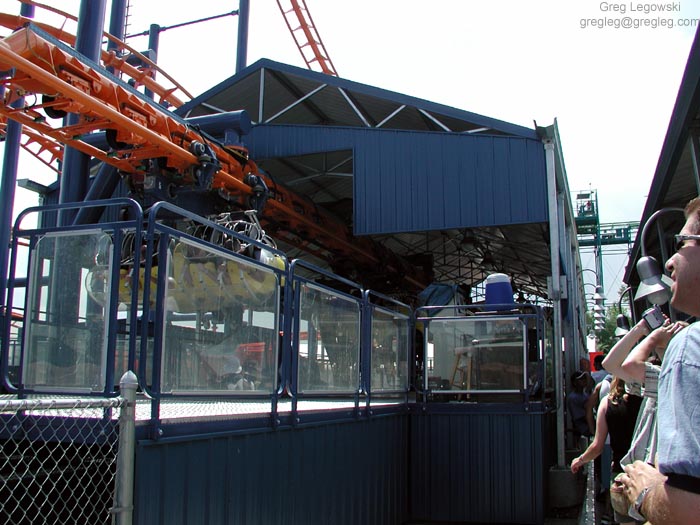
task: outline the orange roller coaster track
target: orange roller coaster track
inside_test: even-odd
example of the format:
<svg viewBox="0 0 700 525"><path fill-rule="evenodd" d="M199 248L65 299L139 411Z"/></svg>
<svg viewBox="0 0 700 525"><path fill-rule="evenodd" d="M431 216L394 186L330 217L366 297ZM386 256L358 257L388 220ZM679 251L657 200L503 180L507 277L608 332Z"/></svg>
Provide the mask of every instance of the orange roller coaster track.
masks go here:
<svg viewBox="0 0 700 525"><path fill-rule="evenodd" d="M323 73L334 76L338 76L337 72L333 63L318 32L304 0L276 0L288 28L308 68L313 70L316 65Z"/></svg>
<svg viewBox="0 0 700 525"><path fill-rule="evenodd" d="M102 54L102 64L95 64L49 33L31 23L0 41L0 69L5 75L0 81L6 92L0 108L0 117L13 119L42 136L80 151L116 168L128 179L132 187L142 187L154 169L173 187L207 191L229 202L233 209L248 208L247 199L257 191L250 178L263 180L269 188L274 188L260 222L276 225L277 231L313 255L328 261L352 261L361 276L367 270L380 272L418 290L428 284L426 277L370 239L354 237L346 226L333 215L315 206L313 202L270 181L248 157L247 149L240 146L225 146L204 135L154 101L144 96L130 85L107 72L106 66L117 66L130 75L139 73L130 70L112 54ZM105 131L111 148L104 150L88 142L86 138L95 131ZM70 113L80 115L76 124L56 123L46 115L58 117ZM143 78L143 84L161 96L161 102L170 100L167 92L157 87L154 81ZM22 97L26 98L23 107L13 108L12 103ZM62 39L72 41L63 34Z"/></svg>

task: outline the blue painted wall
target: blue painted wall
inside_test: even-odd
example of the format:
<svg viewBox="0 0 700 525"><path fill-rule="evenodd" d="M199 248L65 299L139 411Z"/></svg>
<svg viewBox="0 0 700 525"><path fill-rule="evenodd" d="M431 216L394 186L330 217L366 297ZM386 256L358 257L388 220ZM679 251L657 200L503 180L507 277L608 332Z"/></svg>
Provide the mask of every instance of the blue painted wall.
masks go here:
<svg viewBox="0 0 700 525"><path fill-rule="evenodd" d="M175 442L140 442L136 452L135 525L223 525L227 524L344 525L397 525L406 522L408 461L408 418L405 414L347 423L329 423L312 427L253 433L211 436L207 435Z"/></svg>
<svg viewBox="0 0 700 525"><path fill-rule="evenodd" d="M545 164L543 144L536 139L500 136L479 136L453 133L421 132L318 126L265 125L255 127L245 140L254 160L351 149L354 153L354 233L358 235L405 232L546 222L548 217ZM52 194L44 201L48 204L57 201L57 194ZM122 195L126 192L121 186L114 196Z"/></svg>
<svg viewBox="0 0 700 525"><path fill-rule="evenodd" d="M354 230L356 234L390 233L545 222L548 218L544 150L541 141L529 138L367 129L302 126L256 126L246 140L255 160L346 149L354 150Z"/></svg>
<svg viewBox="0 0 700 525"><path fill-rule="evenodd" d="M411 422L411 447L413 451L411 466L410 516L417 522L543 524L547 503L547 473L554 459L547 451L554 450L553 433L548 432L552 415L547 413L508 412L499 409L492 412L468 413L427 413L414 415Z"/></svg>
<svg viewBox="0 0 700 525"><path fill-rule="evenodd" d="M413 411L350 422L328 422L302 428L232 434L201 435L170 441L141 441L136 450L135 525L223 525L228 524L265 525L272 524L299 525L397 525L407 523L505 523L542 524L545 515L547 470L552 463L553 413L525 412L522 406L501 405L462 407L447 405L412 406Z"/></svg>

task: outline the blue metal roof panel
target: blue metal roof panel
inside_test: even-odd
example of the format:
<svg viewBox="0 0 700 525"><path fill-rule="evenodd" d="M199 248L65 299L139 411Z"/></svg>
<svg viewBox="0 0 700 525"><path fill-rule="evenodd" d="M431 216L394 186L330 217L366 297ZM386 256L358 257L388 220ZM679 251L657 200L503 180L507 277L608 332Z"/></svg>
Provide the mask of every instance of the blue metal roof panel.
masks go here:
<svg viewBox="0 0 700 525"><path fill-rule="evenodd" d="M698 194L691 141L700 113L700 29L698 29L689 53L684 72L657 164L645 206L640 221L642 226L654 212L664 207L683 207ZM641 240L642 228L637 233L630 255L623 280L636 288L639 282L635 262L641 255ZM660 244L652 227L645 245L647 254L661 260ZM664 216L664 229L668 232L676 232L682 227L684 220L682 214Z"/></svg>

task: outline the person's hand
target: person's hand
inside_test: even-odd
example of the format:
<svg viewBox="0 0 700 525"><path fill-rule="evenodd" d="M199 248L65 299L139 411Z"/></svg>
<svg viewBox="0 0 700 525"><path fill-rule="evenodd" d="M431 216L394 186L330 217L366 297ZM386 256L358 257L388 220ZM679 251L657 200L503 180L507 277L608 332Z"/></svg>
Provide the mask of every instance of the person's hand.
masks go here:
<svg viewBox="0 0 700 525"><path fill-rule="evenodd" d="M616 478L624 487L624 492L630 504L634 503L641 492L646 487L650 487L665 482L666 477L655 468L648 464L638 460L632 464L623 466L625 473Z"/></svg>
<svg viewBox="0 0 700 525"><path fill-rule="evenodd" d="M579 457L574 458L571 464L571 472L575 474L576 473L585 465L585 463L580 455Z"/></svg>
<svg viewBox="0 0 700 525"><path fill-rule="evenodd" d="M625 486L624 486L619 478L626 474L622 473L618 474L611 485L610 490L613 493L620 494L624 494L625 492Z"/></svg>
<svg viewBox="0 0 700 525"><path fill-rule="evenodd" d="M681 321L673 323L668 322L654 330L648 337L653 338L656 350L659 357L663 357L663 354L671 338L686 327L688 326L688 323Z"/></svg>

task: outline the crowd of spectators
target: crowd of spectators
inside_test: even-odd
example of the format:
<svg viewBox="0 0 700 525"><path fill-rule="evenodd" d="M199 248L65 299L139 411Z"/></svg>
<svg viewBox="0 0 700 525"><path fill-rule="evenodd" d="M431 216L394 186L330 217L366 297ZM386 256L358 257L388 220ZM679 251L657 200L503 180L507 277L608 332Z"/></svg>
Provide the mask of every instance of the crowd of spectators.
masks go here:
<svg viewBox="0 0 700 525"><path fill-rule="evenodd" d="M574 423L574 432L582 437L590 436L595 426L594 439L582 454L573 460L571 468L574 472L603 452L606 434L610 436L610 446L613 452L611 467L615 477L609 489L617 523L635 523L655 525L700 525L700 320L700 255L700 197L690 201L685 209L685 224L676 237L676 251L664 264L672 280L670 305L674 313L687 315L690 322L672 322L668 317L663 325L653 330L642 320L631 328L608 353L602 363L603 368L614 377L608 395L601 394L603 378L594 389L587 391L579 372L572 377L573 399L567 405ZM585 428L580 420L581 410L588 419ZM580 401L585 398L583 409Z"/></svg>

